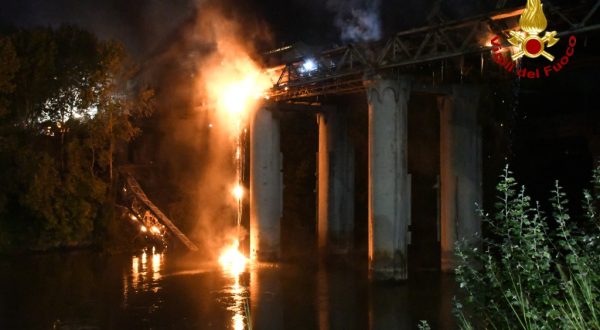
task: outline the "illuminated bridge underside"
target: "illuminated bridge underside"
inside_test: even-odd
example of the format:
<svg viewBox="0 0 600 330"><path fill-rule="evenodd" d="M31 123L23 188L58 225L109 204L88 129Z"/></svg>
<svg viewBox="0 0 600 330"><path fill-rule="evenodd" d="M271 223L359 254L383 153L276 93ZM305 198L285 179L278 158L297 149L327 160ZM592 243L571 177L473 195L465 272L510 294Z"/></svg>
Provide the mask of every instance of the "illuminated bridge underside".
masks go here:
<svg viewBox="0 0 600 330"><path fill-rule="evenodd" d="M270 69L278 74L279 78L270 92L269 97L276 101L285 101L323 95L351 93L364 90L363 82L365 77L391 69L404 67L458 57L463 55L490 52L490 47L482 45L493 34L507 35L507 31L516 27L523 8L516 8L459 21L447 22L401 32L396 35L385 43L353 44L325 51L313 58L317 68L308 72L303 66L307 58L301 58L294 62ZM581 4L572 4L565 8L559 8L544 0L545 10L551 25L562 29L558 36L588 32L600 29L600 22L592 22L592 18L600 6L600 0L596 0Z"/></svg>

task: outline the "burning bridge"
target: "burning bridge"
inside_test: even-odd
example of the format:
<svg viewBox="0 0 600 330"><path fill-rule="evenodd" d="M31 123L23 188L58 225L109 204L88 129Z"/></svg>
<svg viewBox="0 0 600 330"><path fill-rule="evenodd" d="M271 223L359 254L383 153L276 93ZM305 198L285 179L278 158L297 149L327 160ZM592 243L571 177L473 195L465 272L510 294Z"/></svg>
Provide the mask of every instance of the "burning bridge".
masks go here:
<svg viewBox="0 0 600 330"><path fill-rule="evenodd" d="M304 110L310 107L318 112L319 137L318 156L318 222L319 246L329 253L342 254L351 250L354 224L354 147L349 137L347 113L322 104L323 96L366 91L368 104L369 128L368 144L369 264L375 279L406 279L408 246L411 241L411 179L407 164L407 123L408 101L414 92L436 97L440 119L440 152L438 236L441 248L441 269L449 272L454 266L454 244L457 240L473 237L482 227L476 214L475 203L482 200L481 133L477 120L482 92L478 84L462 82L462 58L486 58L483 54L492 50L487 43L493 35L507 35L507 31L515 29L523 8L517 8L452 22L444 21L439 11L430 16L431 25L399 33L386 42L346 46L316 53L298 53L295 47L285 47L269 52L266 56L284 63L269 70L279 77L268 95L269 101L256 112L250 126L251 145L250 212L251 257L261 260L277 259L280 254L280 221L282 213L282 167L278 116L273 114L280 110ZM558 37L586 33L600 28L598 21L594 22L600 1L570 3L562 9L545 1L545 11L552 26L559 30ZM451 79L455 84L441 84L429 74L425 79L420 66L451 59L459 61L460 78Z"/></svg>

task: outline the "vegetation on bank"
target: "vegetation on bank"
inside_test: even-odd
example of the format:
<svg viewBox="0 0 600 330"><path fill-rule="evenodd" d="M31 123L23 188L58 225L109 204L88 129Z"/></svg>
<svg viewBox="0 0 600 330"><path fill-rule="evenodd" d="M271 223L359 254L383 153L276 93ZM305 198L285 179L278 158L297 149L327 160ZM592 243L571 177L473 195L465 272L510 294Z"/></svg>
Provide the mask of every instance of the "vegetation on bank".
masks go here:
<svg viewBox="0 0 600 330"><path fill-rule="evenodd" d="M460 289L460 296L455 303L459 324L462 329L600 329L600 217L598 207L600 200L600 166L593 173L593 190L583 192L583 215L581 219L571 217L568 209L566 196L557 182L551 200L551 213L545 214L538 203L533 203L523 187L519 187L507 167L497 187L498 199L493 214L481 213L487 232L478 245L463 243L458 250L460 265L456 270L457 279Z"/></svg>
<svg viewBox="0 0 600 330"><path fill-rule="evenodd" d="M57 29L41 28L0 32L0 251L37 250L95 245L98 239L105 239L114 225L114 207L116 195L116 167L127 143L141 131L134 125L135 119L151 114L152 91L136 87L132 82L134 68L122 45L116 42L99 40L92 34L74 27L65 26Z"/></svg>

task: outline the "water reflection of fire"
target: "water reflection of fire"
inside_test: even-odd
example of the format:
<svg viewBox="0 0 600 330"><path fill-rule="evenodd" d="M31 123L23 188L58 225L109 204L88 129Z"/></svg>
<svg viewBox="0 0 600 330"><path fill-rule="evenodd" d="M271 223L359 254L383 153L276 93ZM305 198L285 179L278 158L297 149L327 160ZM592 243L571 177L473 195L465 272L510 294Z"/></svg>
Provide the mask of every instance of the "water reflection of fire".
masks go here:
<svg viewBox="0 0 600 330"><path fill-rule="evenodd" d="M234 285L232 287L232 294L234 301L234 305L232 309L234 312L234 316L232 317L233 329L236 330L245 330L247 322L250 326L250 320L246 320L244 315L246 310L244 306L246 302L245 294L245 290L243 286L239 282L239 278L236 278Z"/></svg>
<svg viewBox="0 0 600 330"><path fill-rule="evenodd" d="M161 288L160 282L163 276L164 268L164 260L165 256L164 252L153 247L150 251L144 249L141 255L133 255L131 261L131 270L123 275L124 276L123 280L124 284L123 291L123 304L125 307L128 303L129 297L132 293L150 291L157 293ZM150 256L148 252L152 252Z"/></svg>
<svg viewBox="0 0 600 330"><path fill-rule="evenodd" d="M233 278L233 283L228 291L233 300L233 304L227 309L234 312L232 319L232 329L237 330L252 329L251 320L249 310L249 305L247 295L247 290L244 286L240 284L240 280L241 274L245 272L249 260L239 251L239 240L234 240L232 244L223 251L219 259L219 262L225 273Z"/></svg>
<svg viewBox="0 0 600 330"><path fill-rule="evenodd" d="M133 256L132 259L131 280L133 289L137 290L140 289L146 289L152 286L156 287L158 285L158 281L162 278L161 272L163 267L164 253L158 251L154 246L151 250L151 254L150 259L146 250L142 252L141 256Z"/></svg>

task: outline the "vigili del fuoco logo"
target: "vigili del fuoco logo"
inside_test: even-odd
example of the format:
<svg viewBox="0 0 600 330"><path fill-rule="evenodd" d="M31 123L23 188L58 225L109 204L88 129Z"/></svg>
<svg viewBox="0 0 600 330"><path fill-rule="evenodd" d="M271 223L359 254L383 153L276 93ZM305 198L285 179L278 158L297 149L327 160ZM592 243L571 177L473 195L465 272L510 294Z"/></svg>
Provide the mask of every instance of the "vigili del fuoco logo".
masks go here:
<svg viewBox="0 0 600 330"><path fill-rule="evenodd" d="M543 6L540 0L527 0L527 4L520 18L519 23L522 31L509 31L510 37L507 41L513 46L509 48L509 56L504 55L506 49L500 44L501 36L495 36L491 41L493 60L504 68L509 72L513 73L522 78L534 79L544 77L548 77L553 74L559 72L569 63L570 59L574 54L576 43L576 36L570 36L568 40L568 47L565 53L562 57L557 58L552 54L550 49L559 42L556 31L546 31L548 22L543 10ZM552 63L540 67L530 68L523 66L518 67L517 63L523 56L534 59L542 58Z"/></svg>

